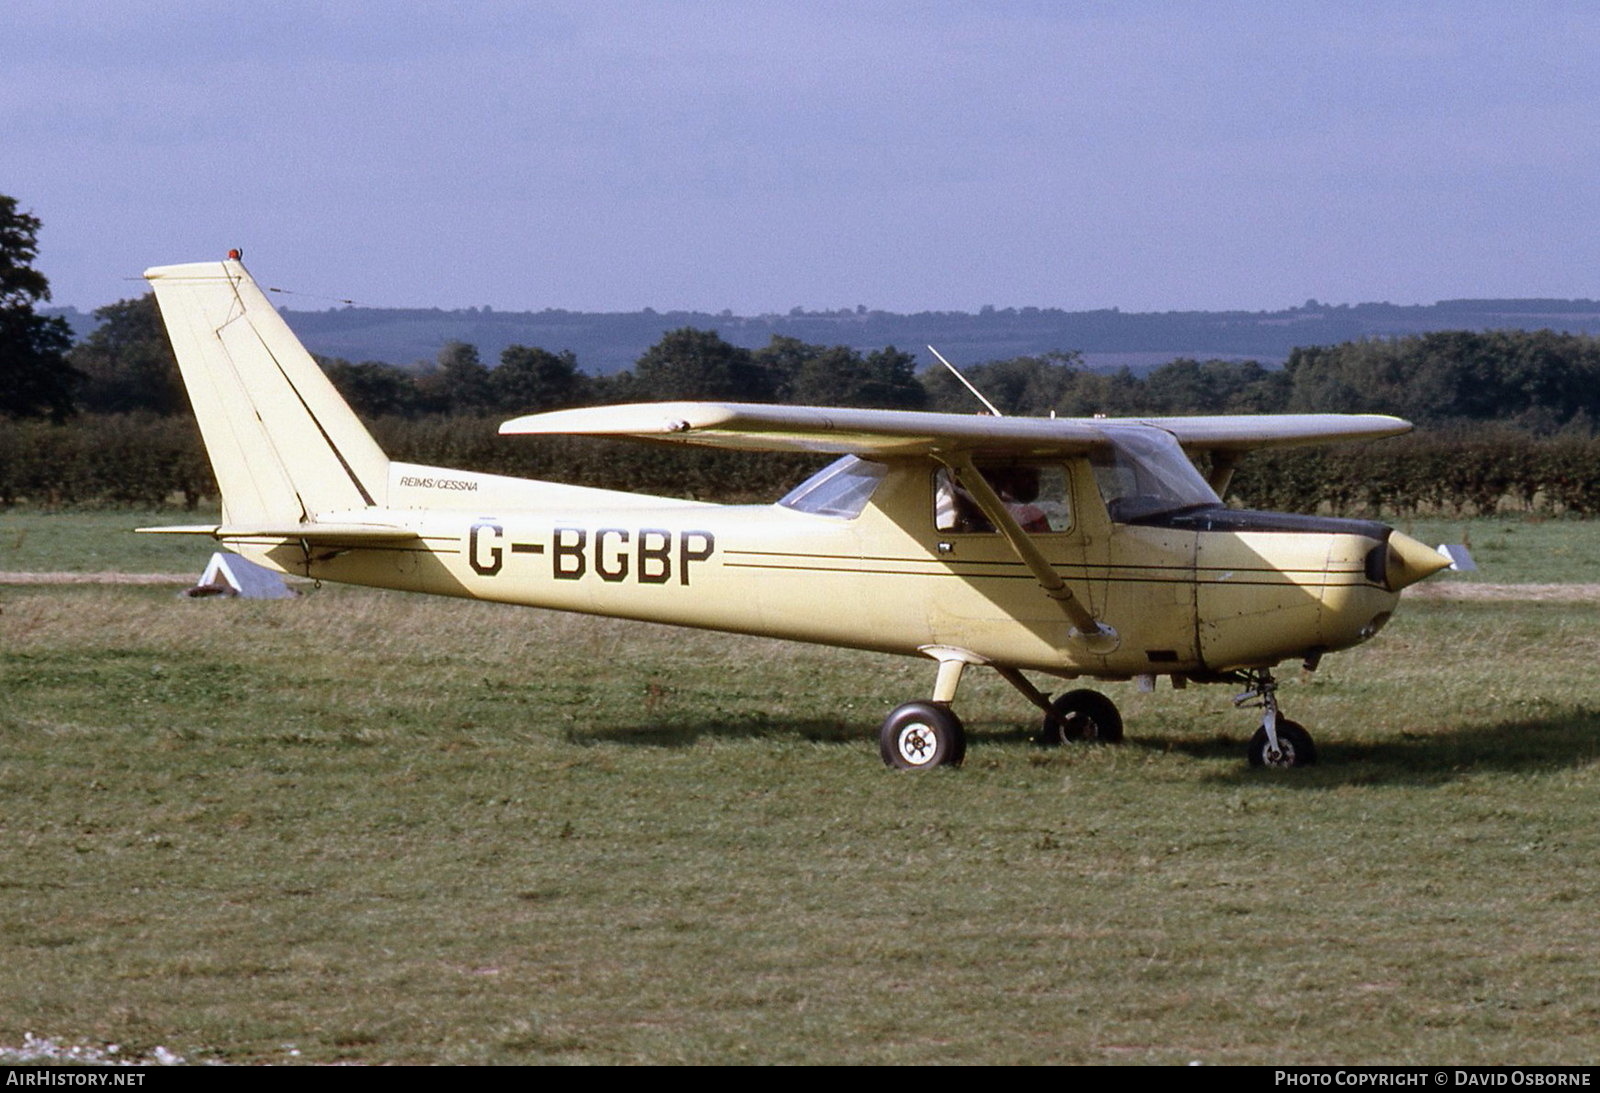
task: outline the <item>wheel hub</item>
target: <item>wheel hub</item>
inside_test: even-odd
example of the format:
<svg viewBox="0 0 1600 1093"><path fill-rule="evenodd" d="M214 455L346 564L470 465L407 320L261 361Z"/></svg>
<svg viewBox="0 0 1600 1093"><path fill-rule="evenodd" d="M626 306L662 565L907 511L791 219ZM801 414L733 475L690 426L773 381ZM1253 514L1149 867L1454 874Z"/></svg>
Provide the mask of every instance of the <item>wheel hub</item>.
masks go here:
<svg viewBox="0 0 1600 1093"><path fill-rule="evenodd" d="M905 726L898 736L897 744L900 755L908 764L923 765L931 759L936 749L936 736L929 726L919 723Z"/></svg>

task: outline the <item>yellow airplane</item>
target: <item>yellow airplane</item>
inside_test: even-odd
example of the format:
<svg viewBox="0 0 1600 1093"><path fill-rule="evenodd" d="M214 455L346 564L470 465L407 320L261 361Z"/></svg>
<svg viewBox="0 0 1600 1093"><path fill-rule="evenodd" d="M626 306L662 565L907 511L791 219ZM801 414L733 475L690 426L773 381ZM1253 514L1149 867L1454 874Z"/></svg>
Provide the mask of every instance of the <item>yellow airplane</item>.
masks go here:
<svg viewBox="0 0 1600 1093"><path fill-rule="evenodd" d="M726 506L402 463L387 458L236 258L148 270L222 494L221 525L140 530L203 533L262 565L309 578L558 609L927 657L938 664L930 697L895 708L880 727L880 753L889 766L914 771L962 762L966 732L951 706L966 668L989 665L1043 712L1046 741L1123 738L1118 707L1098 690L1073 689L1052 699L1024 675L1025 670L1065 680L1231 682L1245 688L1234 703L1263 709L1248 755L1253 765L1298 766L1315 761L1315 746L1303 727L1279 715L1273 667L1292 659L1314 668L1324 653L1364 643L1387 623L1403 588L1449 565L1438 552L1378 522L1228 509L1218 500L1239 460L1249 449L1389 436L1410 430L1408 422L1379 415L1307 415L1046 419L853 409L688 402L597 407L535 414L503 423L500 433L607 436L742 449L819 452L841 456L773 505ZM1185 452L1208 454L1206 478Z"/></svg>

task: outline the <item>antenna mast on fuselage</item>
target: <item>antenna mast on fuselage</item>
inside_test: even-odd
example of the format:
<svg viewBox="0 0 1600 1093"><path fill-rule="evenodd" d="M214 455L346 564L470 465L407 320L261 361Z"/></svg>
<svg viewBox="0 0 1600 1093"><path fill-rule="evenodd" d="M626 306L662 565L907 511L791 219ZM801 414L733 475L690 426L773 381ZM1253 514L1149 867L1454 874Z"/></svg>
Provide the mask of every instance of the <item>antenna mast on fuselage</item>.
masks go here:
<svg viewBox="0 0 1600 1093"><path fill-rule="evenodd" d="M985 406L990 414L997 417L1005 416L974 385L941 354L929 344L928 350Z"/></svg>

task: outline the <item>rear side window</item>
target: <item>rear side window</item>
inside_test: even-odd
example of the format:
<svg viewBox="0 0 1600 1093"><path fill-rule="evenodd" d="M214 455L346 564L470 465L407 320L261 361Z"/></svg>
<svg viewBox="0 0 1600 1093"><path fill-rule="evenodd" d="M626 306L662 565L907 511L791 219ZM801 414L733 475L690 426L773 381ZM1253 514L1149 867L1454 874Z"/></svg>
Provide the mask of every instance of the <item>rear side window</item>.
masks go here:
<svg viewBox="0 0 1600 1093"><path fill-rule="evenodd" d="M819 515L847 518L858 517L888 470L884 464L865 461L853 456L845 456L824 468L785 495L777 504L797 511Z"/></svg>

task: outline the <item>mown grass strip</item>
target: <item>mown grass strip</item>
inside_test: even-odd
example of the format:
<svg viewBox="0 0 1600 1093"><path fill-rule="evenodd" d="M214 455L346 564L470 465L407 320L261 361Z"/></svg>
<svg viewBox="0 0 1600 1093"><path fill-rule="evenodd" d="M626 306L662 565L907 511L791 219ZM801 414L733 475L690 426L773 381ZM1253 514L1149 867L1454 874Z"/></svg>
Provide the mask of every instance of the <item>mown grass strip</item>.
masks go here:
<svg viewBox="0 0 1600 1093"><path fill-rule="evenodd" d="M0 907L0 1045L26 1035L241 1062L1584 1062L1596 1055L1597 719L1595 609L1557 604L1410 603L1378 640L1284 683L1285 708L1318 736L1325 763L1303 772L1250 772L1242 760L1248 720L1218 687L1142 694L1112 686L1129 722L1127 746L1040 752L1029 743L1033 716L1004 684L976 674L959 699L976 738L965 769L907 778L882 768L870 735L885 709L928 690L931 668L919 662L513 609L330 588L290 602L186 601L158 589L8 589L0 606Z"/></svg>

